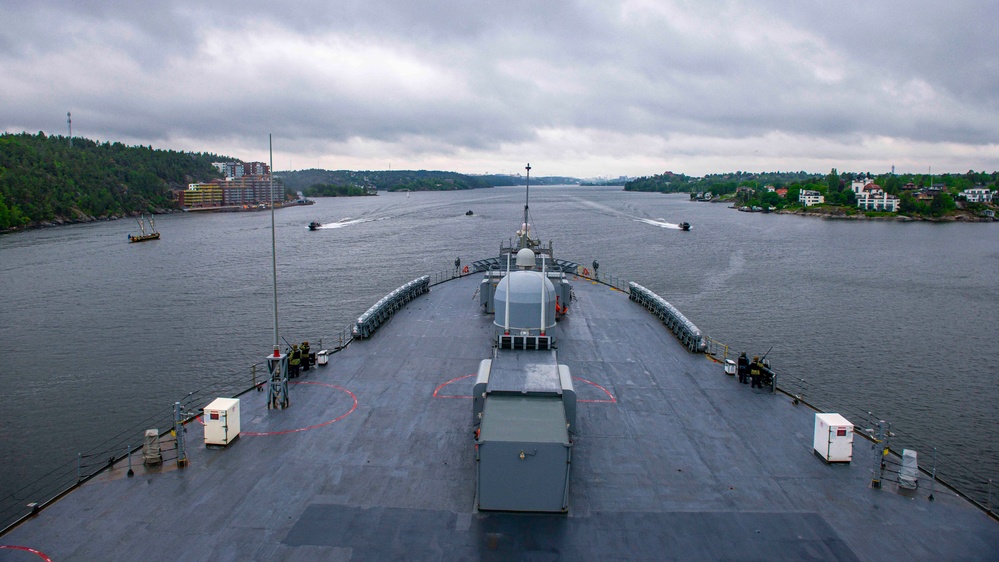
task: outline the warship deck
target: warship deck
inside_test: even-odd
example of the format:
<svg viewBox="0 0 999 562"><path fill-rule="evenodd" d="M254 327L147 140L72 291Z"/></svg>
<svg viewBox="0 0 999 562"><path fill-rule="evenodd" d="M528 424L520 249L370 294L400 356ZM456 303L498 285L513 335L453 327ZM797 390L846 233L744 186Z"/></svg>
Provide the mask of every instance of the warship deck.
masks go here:
<svg viewBox="0 0 999 562"><path fill-rule="evenodd" d="M925 480L915 492L901 493L888 483L881 491L870 488L873 454L869 441L855 440L853 463L828 465L812 453L813 411L783 396L742 385L702 354L690 354L651 314L618 290L580 278L573 281L576 300L557 328L558 360L570 366L579 400L568 515L477 512L471 389L480 360L492 356L493 321L477 305L478 274L438 285L400 310L368 340L355 340L326 365L292 381L290 409L266 410L266 392L242 395L242 436L224 449L205 449L198 423L188 425L189 467L169 467L127 478L122 463L72 492L1 538L2 545L29 547L55 560L290 560L647 559L710 560L725 559L810 560L995 559L999 554L999 524L939 484L931 503ZM28 551L0 549L0 560L38 559Z"/></svg>

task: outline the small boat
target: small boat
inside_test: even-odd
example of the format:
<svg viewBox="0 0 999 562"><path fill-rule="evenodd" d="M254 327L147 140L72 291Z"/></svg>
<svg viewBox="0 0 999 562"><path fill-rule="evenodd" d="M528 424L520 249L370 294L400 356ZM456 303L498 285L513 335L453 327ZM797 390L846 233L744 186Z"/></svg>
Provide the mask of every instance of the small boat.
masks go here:
<svg viewBox="0 0 999 562"><path fill-rule="evenodd" d="M310 231L312 231L317 230L320 226L321 228L322 224L316 221L313 221L309 223L308 227Z"/></svg>
<svg viewBox="0 0 999 562"><path fill-rule="evenodd" d="M687 222L682 222L678 225L682 231L689 231L690 229L690 224Z"/></svg>
<svg viewBox="0 0 999 562"><path fill-rule="evenodd" d="M150 231L148 234L146 231L145 224L143 221L143 215L141 215L136 219L140 227L141 235L128 235L128 239L130 243L147 241L152 240L158 240L161 234L156 231L153 219L151 214L148 220Z"/></svg>
<svg viewBox="0 0 999 562"><path fill-rule="evenodd" d="M465 214L466 216L470 216L474 215L474 214L472 210L468 210Z"/></svg>

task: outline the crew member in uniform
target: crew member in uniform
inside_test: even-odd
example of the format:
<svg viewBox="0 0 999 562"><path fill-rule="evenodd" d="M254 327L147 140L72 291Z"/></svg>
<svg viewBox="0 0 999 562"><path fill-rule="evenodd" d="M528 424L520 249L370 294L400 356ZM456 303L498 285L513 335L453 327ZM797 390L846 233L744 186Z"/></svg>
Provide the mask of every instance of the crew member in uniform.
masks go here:
<svg viewBox="0 0 999 562"><path fill-rule="evenodd" d="M311 359L309 341L304 341L301 347L302 371L308 371L310 367Z"/></svg>
<svg viewBox="0 0 999 562"><path fill-rule="evenodd" d="M744 384L748 384L748 358L746 352L742 352L738 359L738 379L740 383Z"/></svg>
<svg viewBox="0 0 999 562"><path fill-rule="evenodd" d="M762 387L762 373L760 364L758 356L754 356L752 363L750 365L750 375L752 381L751 388Z"/></svg>
<svg viewBox="0 0 999 562"><path fill-rule="evenodd" d="M299 368L301 360L301 353L297 345L293 344L291 353L289 359L289 364L290 378L297 378L299 375Z"/></svg>

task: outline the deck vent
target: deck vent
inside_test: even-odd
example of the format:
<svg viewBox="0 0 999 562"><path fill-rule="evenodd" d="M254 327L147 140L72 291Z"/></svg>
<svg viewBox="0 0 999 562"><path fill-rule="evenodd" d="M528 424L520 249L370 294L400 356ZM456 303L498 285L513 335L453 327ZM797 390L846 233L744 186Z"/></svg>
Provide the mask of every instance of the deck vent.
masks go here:
<svg viewBox="0 0 999 562"><path fill-rule="evenodd" d="M498 337L498 345L499 349L532 349L549 350L553 349L554 339L550 336L512 335L506 335L500 334Z"/></svg>

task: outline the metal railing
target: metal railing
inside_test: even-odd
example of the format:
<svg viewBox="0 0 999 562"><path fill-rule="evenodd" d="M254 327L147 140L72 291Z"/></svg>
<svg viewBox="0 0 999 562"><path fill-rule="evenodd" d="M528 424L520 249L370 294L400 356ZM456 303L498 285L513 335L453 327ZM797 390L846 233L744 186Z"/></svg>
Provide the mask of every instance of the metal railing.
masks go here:
<svg viewBox="0 0 999 562"><path fill-rule="evenodd" d="M661 320L673 333L682 344L691 352L704 352L707 347L707 343L700 330L674 306L660 296L633 281L629 286L630 299L646 308Z"/></svg>
<svg viewBox="0 0 999 562"><path fill-rule="evenodd" d="M378 301L359 317L352 329L353 337L365 338L369 337L398 310L404 306L413 299L427 292L430 286L430 276L423 276L407 283L396 289Z"/></svg>
<svg viewBox="0 0 999 562"><path fill-rule="evenodd" d="M154 412L141 421L55 467L30 483L0 499L0 536L27 518L115 464L141 449L142 435L146 429L157 428L163 437L174 428L174 409L170 406ZM999 520L994 501L996 494L994 479L972 473L960 460L932 447L933 453L930 470L920 465L920 474L930 477L930 487L943 486L964 498ZM237 397L259 388L266 382L268 368L262 363L253 363L249 368L236 371L221 380L189 393L180 402L184 416L180 423L191 422L209 402L219 396ZM805 379L790 377L784 374L776 390L819 412L827 411L813 400ZM607 273L601 274L579 266L574 275L632 294L627 280ZM426 276L428 287L483 271L474 267L440 271ZM928 445L895 429L890 433L889 451L899 458L898 443L926 450ZM728 345L705 336L702 351L724 362L730 350ZM335 333L328 341L336 342L330 351L334 353L346 348L352 341L353 324ZM872 428L872 422L878 418L869 412L839 409L840 414L864 423L854 423L864 430ZM323 349L323 338L317 338L318 349ZM857 435L867 437L866 431L856 431Z"/></svg>

